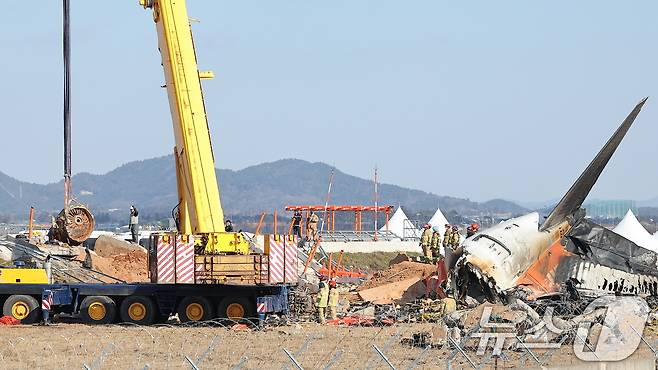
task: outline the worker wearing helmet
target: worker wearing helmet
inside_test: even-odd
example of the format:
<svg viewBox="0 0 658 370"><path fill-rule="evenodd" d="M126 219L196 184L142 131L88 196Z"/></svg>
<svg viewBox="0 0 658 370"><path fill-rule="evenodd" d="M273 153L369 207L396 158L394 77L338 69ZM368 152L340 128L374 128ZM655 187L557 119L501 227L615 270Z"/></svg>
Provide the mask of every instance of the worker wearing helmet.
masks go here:
<svg viewBox="0 0 658 370"><path fill-rule="evenodd" d="M339 293L336 281L333 279L329 281L328 305L329 316L330 320L337 320L337 309L339 297Z"/></svg>
<svg viewBox="0 0 658 370"><path fill-rule="evenodd" d="M433 231L431 241L431 247L432 257L435 259L439 258L440 254L441 240L441 235L437 227L433 227L432 230Z"/></svg>
<svg viewBox="0 0 658 370"><path fill-rule="evenodd" d="M431 251L430 247L431 247L432 232L431 228L429 224L425 224L424 226L419 245L422 247L423 256L426 258L431 259L432 257Z"/></svg>
<svg viewBox="0 0 658 370"><path fill-rule="evenodd" d="M452 227L451 238L451 245L453 249L454 250L455 250L459 247L460 243L460 238L459 229L457 225L453 225Z"/></svg>
<svg viewBox="0 0 658 370"><path fill-rule="evenodd" d="M474 224L469 225L467 229L467 233L466 238L468 238L475 234L479 229L479 225L476 223L472 223Z"/></svg>
<svg viewBox="0 0 658 370"><path fill-rule="evenodd" d="M444 249L444 251L451 247L452 229L451 225L449 224L445 224L445 229L443 237L443 242L442 242Z"/></svg>
<svg viewBox="0 0 658 370"><path fill-rule="evenodd" d="M452 279L451 275L453 265L452 262L454 258L454 253L455 249L453 240L455 237L453 230L453 226L449 224L445 224L445 231L443 240L444 256L444 262L448 276L446 282L444 283L446 287L451 287Z"/></svg>
<svg viewBox="0 0 658 370"><path fill-rule="evenodd" d="M445 238L449 240L444 240L444 248L445 258L444 260L446 269L448 272L448 277L445 283L446 288L454 291L456 287L455 286L456 280L454 280L452 272L455 264L455 260L457 256L456 252L459 247L460 242L460 238L459 229L457 225L446 225L446 234Z"/></svg>
<svg viewBox="0 0 658 370"><path fill-rule="evenodd" d="M296 236L301 239L301 229L302 215L300 211L296 210L293 215L292 220L292 234Z"/></svg>
<svg viewBox="0 0 658 370"><path fill-rule="evenodd" d="M328 306L329 292L330 289L325 276L320 276L319 290L317 295L316 306L318 310L318 319L321 324L325 324L326 321L325 316L325 310Z"/></svg>

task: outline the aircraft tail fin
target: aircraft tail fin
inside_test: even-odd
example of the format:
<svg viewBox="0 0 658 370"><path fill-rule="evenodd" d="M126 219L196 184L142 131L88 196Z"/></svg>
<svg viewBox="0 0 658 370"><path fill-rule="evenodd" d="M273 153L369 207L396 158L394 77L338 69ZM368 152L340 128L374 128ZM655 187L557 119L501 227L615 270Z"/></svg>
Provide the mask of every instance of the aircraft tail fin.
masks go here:
<svg viewBox="0 0 658 370"><path fill-rule="evenodd" d="M648 97L641 100L630 113L588 166L552 211L540 228L540 232L546 230L562 222L568 216L572 214L579 209L592 188L634 121L648 98Z"/></svg>

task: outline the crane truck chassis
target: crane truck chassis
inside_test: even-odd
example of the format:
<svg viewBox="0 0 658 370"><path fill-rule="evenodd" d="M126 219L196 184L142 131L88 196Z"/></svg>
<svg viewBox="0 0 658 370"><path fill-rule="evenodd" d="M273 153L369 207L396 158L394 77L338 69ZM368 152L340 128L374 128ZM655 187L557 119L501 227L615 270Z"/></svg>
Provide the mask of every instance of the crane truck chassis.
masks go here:
<svg viewBox="0 0 658 370"><path fill-rule="evenodd" d="M187 246L194 246L194 240L174 233L164 233L151 236L148 258L150 283L49 283L52 275L48 268L0 268L0 301L4 315L11 316L25 324L37 323L43 318L47 321L53 315L62 313L79 319L85 324L108 324L119 322L148 325L166 322L173 315L177 314L181 322L221 319L241 320L253 318L263 319L270 313L289 314L289 293L297 273L297 249L296 240L290 236L268 235L264 236L266 253L241 256L223 255L201 255L187 252ZM269 271L269 257L276 258L278 252L283 252L282 260L284 264L283 277L278 283L272 283L274 273ZM187 269L191 262L194 267L193 279L189 280ZM286 281L286 276L294 277Z"/></svg>
<svg viewBox="0 0 658 370"><path fill-rule="evenodd" d="M181 322L227 319L237 320L255 316L257 304L261 307L259 314L278 312L284 314L288 312L288 287L284 285L254 286L250 285L214 285L193 284L189 285L144 283L124 284L9 284L0 284L0 297L2 297L3 313L27 324L39 322L47 311L47 316L63 313L77 317L85 324L109 324L117 322L124 322L143 325L166 322L172 314L177 314Z"/></svg>

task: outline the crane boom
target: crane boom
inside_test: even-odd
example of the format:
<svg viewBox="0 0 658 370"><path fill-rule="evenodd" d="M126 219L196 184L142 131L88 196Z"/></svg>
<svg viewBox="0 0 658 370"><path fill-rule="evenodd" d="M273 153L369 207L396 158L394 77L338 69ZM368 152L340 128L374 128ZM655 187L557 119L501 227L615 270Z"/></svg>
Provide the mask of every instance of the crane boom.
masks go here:
<svg viewBox="0 0 658 370"><path fill-rule="evenodd" d="M204 236L205 250L209 252L231 252L244 253L244 241L238 233L224 233L224 221L208 123L200 80L214 77L212 72L199 72L197 64L196 55L185 0L140 0L141 5L152 10L158 36L158 45L161 56L174 130L175 144L174 148L179 205L178 230L183 234Z"/></svg>

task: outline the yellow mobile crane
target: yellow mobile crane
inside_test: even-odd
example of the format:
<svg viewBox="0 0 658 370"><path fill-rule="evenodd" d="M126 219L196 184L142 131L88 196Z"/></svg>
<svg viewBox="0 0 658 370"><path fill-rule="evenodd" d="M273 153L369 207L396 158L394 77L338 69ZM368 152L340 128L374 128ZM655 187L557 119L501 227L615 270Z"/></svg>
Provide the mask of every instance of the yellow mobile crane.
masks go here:
<svg viewBox="0 0 658 370"><path fill-rule="evenodd" d="M297 280L297 246L289 236L265 236L264 254L249 254L249 245L242 233L224 232L224 221L200 79L212 78L212 72L199 72L188 18L184 0L140 0L141 6L152 9L157 31L175 136L175 155L178 195L178 231L151 235L148 264L151 283L50 283L44 271L25 269L0 271L5 278L0 280L0 301L4 315L10 315L24 323L32 323L51 313L65 313L76 316L87 324L106 324L118 321L147 325L165 320L174 312L182 322L225 318L238 319L258 316L262 319L266 313L288 313L289 286ZM65 20L69 1L64 0Z"/></svg>
<svg viewBox="0 0 658 370"><path fill-rule="evenodd" d="M198 236L194 239L203 246L206 253L227 253L244 254L248 253L249 245L240 233L224 232L224 218L215 170L215 166L209 129L200 80L214 78L213 72L199 72L185 1L159 0L139 0L142 7L152 9L158 35L158 45L160 51L174 129L175 143L175 157L179 203L178 208L177 226L181 234Z"/></svg>

